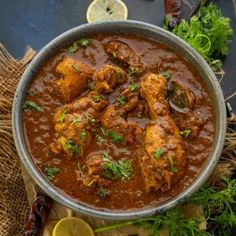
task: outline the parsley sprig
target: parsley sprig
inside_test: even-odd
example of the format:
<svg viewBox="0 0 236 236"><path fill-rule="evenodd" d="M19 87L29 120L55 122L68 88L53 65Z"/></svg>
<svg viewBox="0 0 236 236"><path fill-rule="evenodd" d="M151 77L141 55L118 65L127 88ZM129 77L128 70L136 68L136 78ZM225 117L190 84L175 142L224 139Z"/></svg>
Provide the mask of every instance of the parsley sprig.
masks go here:
<svg viewBox="0 0 236 236"><path fill-rule="evenodd" d="M218 190L214 187L207 185L203 186L200 191L193 195L187 202L202 206L204 210L205 216L207 219L208 230L206 231L199 229L200 220L193 218L185 218L181 212L181 206L168 211L161 215L157 215L149 218L134 220L123 222L98 228L93 231L96 233L98 233L115 229L130 225L135 225L150 230L152 236L159 236L162 229L169 229L169 236L178 236L187 235L196 236L226 236L230 235L230 231L232 227L236 225L236 215L232 209L232 205L236 203L235 196L236 198L236 180L231 180L224 178L226 186L223 190Z"/></svg>
<svg viewBox="0 0 236 236"><path fill-rule="evenodd" d="M132 161L128 159L122 159L118 161L111 160L107 152L104 152L103 159L104 162L103 167L103 177L112 180L121 179L126 181L130 179L132 170Z"/></svg>
<svg viewBox="0 0 236 236"><path fill-rule="evenodd" d="M190 44L194 48L205 58L215 72L221 70L222 64L221 57L227 55L229 50L228 46L232 39L233 31L230 25L230 19L226 17L223 17L220 11L215 4L211 3L207 6L202 6L196 16L191 17L189 21L181 20L180 24L175 26L172 32L180 37ZM170 19L167 17L166 22L165 20L164 28L168 29L168 24Z"/></svg>

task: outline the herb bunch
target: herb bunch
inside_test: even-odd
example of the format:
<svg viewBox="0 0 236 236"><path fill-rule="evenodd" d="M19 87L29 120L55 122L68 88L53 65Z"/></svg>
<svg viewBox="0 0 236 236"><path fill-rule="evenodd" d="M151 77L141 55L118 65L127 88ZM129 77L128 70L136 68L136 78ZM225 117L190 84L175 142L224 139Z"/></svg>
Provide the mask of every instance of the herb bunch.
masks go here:
<svg viewBox="0 0 236 236"><path fill-rule="evenodd" d="M191 17L189 21L181 20L180 24L175 26L172 32L187 42L201 54L206 60L215 72L219 71L222 66L222 57L227 55L229 50L228 46L232 38L233 31L230 25L230 19L226 17L223 17L220 11L215 4L211 3L207 6L202 6L196 16ZM171 19L167 16L164 26L165 29L168 29L168 24Z"/></svg>
<svg viewBox="0 0 236 236"><path fill-rule="evenodd" d="M236 180L232 180L224 178L226 186L223 190L219 190L214 187L207 185L203 186L200 191L195 194L189 199L187 203L193 203L203 207L207 223L207 232L199 228L200 220L193 218L185 218L181 211L181 206L175 208L164 213L164 214L142 219L123 222L95 229L96 233L102 232L126 226L131 225L135 225L150 230L152 236L159 236L162 229L168 229L169 233L169 236L215 236L226 236L230 235L230 229L236 225L236 215L232 209L232 205L236 203L235 196L236 198Z"/></svg>

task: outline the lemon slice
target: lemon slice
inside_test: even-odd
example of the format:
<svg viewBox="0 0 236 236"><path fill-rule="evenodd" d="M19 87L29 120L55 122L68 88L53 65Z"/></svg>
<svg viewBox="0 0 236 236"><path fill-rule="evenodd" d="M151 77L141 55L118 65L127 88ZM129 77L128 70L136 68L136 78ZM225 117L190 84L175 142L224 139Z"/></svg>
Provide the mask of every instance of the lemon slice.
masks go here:
<svg viewBox="0 0 236 236"><path fill-rule="evenodd" d="M89 6L87 10L86 16L87 20L89 23L98 21L111 20L126 20L128 15L128 11L127 7L122 0L94 0Z"/></svg>
<svg viewBox="0 0 236 236"><path fill-rule="evenodd" d="M94 234L92 228L83 220L79 218L75 217L66 217L62 219L55 225L55 226L53 230L52 236L94 236Z"/></svg>

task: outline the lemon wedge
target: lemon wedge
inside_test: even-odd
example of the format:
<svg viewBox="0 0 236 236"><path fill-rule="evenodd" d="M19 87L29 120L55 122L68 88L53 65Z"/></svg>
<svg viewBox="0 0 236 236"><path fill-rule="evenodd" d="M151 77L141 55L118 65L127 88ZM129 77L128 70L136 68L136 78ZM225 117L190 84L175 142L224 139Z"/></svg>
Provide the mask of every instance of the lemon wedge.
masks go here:
<svg viewBox="0 0 236 236"><path fill-rule="evenodd" d="M66 217L62 219L55 225L55 226L53 230L52 236L94 236L94 233L91 227L83 220L79 218L75 217Z"/></svg>
<svg viewBox="0 0 236 236"><path fill-rule="evenodd" d="M119 0L94 0L89 6L87 10L86 16L87 20L89 23L98 21L111 20L126 20L128 16L128 11L127 7L123 1Z"/></svg>

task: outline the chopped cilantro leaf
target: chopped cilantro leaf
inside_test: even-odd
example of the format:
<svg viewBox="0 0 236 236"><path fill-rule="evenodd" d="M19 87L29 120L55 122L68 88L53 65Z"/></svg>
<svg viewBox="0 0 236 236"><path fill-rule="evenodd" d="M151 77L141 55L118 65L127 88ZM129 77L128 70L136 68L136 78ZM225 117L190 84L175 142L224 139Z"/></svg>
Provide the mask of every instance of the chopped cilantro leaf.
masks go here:
<svg viewBox="0 0 236 236"><path fill-rule="evenodd" d="M112 55L115 59L117 56L116 52L114 51L113 50Z"/></svg>
<svg viewBox="0 0 236 236"><path fill-rule="evenodd" d="M82 122L82 118L80 117L74 117L72 123L73 124L81 123Z"/></svg>
<svg viewBox="0 0 236 236"><path fill-rule="evenodd" d="M103 157L104 164L103 165L103 177L108 179L115 180L120 178L123 180L129 180L131 176L132 166L132 161L127 159L122 159L118 161L116 161L109 159L108 153L104 153L106 154Z"/></svg>
<svg viewBox="0 0 236 236"><path fill-rule="evenodd" d="M59 173L60 169L59 168L46 166L44 168L44 172L49 180L54 180L52 179L56 176L55 175Z"/></svg>
<svg viewBox="0 0 236 236"><path fill-rule="evenodd" d="M72 140L67 140L65 144L64 145L65 148L69 150L72 154L78 154L80 151L80 149L76 143Z"/></svg>
<svg viewBox="0 0 236 236"><path fill-rule="evenodd" d="M177 168L176 168L174 160L173 161L172 157L169 156L168 158L170 166L170 170L169 168L170 172L175 173L177 173Z"/></svg>
<svg viewBox="0 0 236 236"><path fill-rule="evenodd" d="M136 68L130 67L127 72L126 75L126 76L128 80L128 82L133 83L134 83L133 80L134 75L139 72L138 71Z"/></svg>
<svg viewBox="0 0 236 236"><path fill-rule="evenodd" d="M90 42L87 38L82 38L84 39L81 39L77 41L76 42L83 47L87 47L88 46Z"/></svg>
<svg viewBox="0 0 236 236"><path fill-rule="evenodd" d="M140 87L140 84L136 83L132 83L129 85L129 89L132 93L133 92L137 91Z"/></svg>
<svg viewBox="0 0 236 236"><path fill-rule="evenodd" d="M165 152L162 148L157 148L159 149L156 149L154 153L154 156L158 161L160 158Z"/></svg>
<svg viewBox="0 0 236 236"><path fill-rule="evenodd" d="M120 106L122 106L126 104L127 102L127 100L125 96L121 96L117 98L117 104Z"/></svg>
<svg viewBox="0 0 236 236"><path fill-rule="evenodd" d="M87 133L85 129L81 129L83 130L80 132L80 137L83 143L84 142L86 141Z"/></svg>
<svg viewBox="0 0 236 236"><path fill-rule="evenodd" d="M59 114L56 118L56 122L59 123L63 123L64 120L67 112L67 110L63 110L60 115Z"/></svg>
<svg viewBox="0 0 236 236"><path fill-rule="evenodd" d="M124 137L117 133L113 131L108 131L108 135L111 139L113 143L119 143L123 141L124 141Z"/></svg>
<svg viewBox="0 0 236 236"><path fill-rule="evenodd" d="M188 129L180 131L181 136L183 136L186 140L188 138L191 132L191 130Z"/></svg>
<svg viewBox="0 0 236 236"><path fill-rule="evenodd" d="M76 52L79 48L80 46L85 47L87 47L89 44L89 40L85 38L83 39L78 40L74 42L73 41L72 47L71 45L68 49L68 53L72 53L71 54Z"/></svg>
<svg viewBox="0 0 236 236"><path fill-rule="evenodd" d="M104 198L106 198L110 193L110 191L108 189L101 186L98 190L97 194L101 197Z"/></svg>
<svg viewBox="0 0 236 236"><path fill-rule="evenodd" d="M106 98L102 95L95 95L92 97L95 102L99 102L103 99Z"/></svg>
<svg viewBox="0 0 236 236"><path fill-rule="evenodd" d="M93 116L87 115L89 114L84 113L85 116L87 120L90 124L94 125L96 121Z"/></svg>
<svg viewBox="0 0 236 236"><path fill-rule="evenodd" d="M177 173L177 168L175 166L171 166L170 168L170 172L175 173Z"/></svg>
<svg viewBox="0 0 236 236"><path fill-rule="evenodd" d="M170 80L172 75L169 71L165 71L160 74L167 80Z"/></svg>
<svg viewBox="0 0 236 236"><path fill-rule="evenodd" d="M29 100L25 102L22 109L24 113L25 112L30 111L30 110L34 110L38 112L42 112L45 110L42 108L34 102Z"/></svg>

